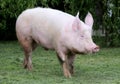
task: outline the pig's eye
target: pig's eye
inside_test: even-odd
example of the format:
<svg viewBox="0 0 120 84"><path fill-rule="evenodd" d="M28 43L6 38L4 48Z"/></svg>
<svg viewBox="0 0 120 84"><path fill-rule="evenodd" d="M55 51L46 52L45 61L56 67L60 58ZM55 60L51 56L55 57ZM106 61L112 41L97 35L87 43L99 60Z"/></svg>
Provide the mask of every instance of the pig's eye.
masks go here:
<svg viewBox="0 0 120 84"><path fill-rule="evenodd" d="M81 35L82 38L85 36Z"/></svg>

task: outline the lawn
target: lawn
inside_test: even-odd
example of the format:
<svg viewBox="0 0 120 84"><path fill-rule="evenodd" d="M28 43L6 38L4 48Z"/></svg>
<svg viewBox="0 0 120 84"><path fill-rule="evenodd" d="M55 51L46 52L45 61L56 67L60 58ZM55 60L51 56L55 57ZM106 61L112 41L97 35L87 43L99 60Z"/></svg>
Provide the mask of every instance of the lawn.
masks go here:
<svg viewBox="0 0 120 84"><path fill-rule="evenodd" d="M33 52L32 58L33 66L33 70L31 71L24 70L22 64L24 55L22 50L18 42L16 41L9 42L11 41L8 42L0 42L0 84L120 84L120 48L102 48L99 53L84 55L77 55L74 65L75 67L75 74L71 77L73 78L65 78L63 75L62 71L61 66L60 66L54 51L45 51L43 48L39 47Z"/></svg>

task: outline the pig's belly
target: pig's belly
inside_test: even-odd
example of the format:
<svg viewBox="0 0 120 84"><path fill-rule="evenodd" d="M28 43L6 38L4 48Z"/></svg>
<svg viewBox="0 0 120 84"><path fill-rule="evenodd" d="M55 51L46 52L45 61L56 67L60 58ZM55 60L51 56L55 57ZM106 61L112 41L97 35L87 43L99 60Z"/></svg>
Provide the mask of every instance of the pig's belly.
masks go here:
<svg viewBox="0 0 120 84"><path fill-rule="evenodd" d="M35 35L32 35L33 40L38 44L46 49L54 49L54 47L53 44L54 46L53 41L50 37L51 36L46 35L41 33L42 34L38 33L37 35L37 31Z"/></svg>

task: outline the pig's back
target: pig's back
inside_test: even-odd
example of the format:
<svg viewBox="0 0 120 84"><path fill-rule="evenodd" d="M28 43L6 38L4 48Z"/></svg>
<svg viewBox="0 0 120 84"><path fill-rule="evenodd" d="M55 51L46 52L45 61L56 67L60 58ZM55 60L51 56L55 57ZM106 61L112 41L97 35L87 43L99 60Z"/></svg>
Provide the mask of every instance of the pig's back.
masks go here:
<svg viewBox="0 0 120 84"><path fill-rule="evenodd" d="M47 34L49 35L53 35L60 34L65 27L69 25L74 18L75 17L71 15L58 10L47 8L43 8L37 7L39 8L28 9L22 12L22 14L18 17L17 22L16 24L20 26L19 27L18 29L22 30L20 29L25 28L21 26L26 26L27 24L27 28L29 26L33 32L34 33L38 32L42 32ZM20 24L17 24L18 23ZM24 25L21 25L22 24Z"/></svg>
<svg viewBox="0 0 120 84"><path fill-rule="evenodd" d="M34 25L45 26L47 29L48 27L47 26L54 28L59 28L60 26L60 29L66 25L66 24L70 23L70 20L71 22L74 18L75 17L71 15L58 10L47 8L43 8L37 7L39 8L28 9L21 14L22 17L28 21L30 21L28 22Z"/></svg>
<svg viewBox="0 0 120 84"><path fill-rule="evenodd" d="M42 43L45 43L46 41L46 44L54 43L58 40L61 35L61 33L65 33L63 32L65 27L74 19L74 16L71 15L58 10L56 10L48 8L43 8L37 7L39 8L28 9L24 11L23 12L18 18L17 21L16 26L16 30L20 32L19 33L21 32L21 35L23 32L26 36L30 36L37 42L41 41ZM40 40L42 39L42 41ZM53 41L55 42L52 42Z"/></svg>

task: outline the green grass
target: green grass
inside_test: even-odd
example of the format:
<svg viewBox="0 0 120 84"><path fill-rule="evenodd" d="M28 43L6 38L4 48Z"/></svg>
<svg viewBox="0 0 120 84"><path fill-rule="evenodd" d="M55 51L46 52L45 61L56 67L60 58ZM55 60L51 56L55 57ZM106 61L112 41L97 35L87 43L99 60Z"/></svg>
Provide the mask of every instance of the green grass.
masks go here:
<svg viewBox="0 0 120 84"><path fill-rule="evenodd" d="M22 50L19 44L15 41L13 42L0 42L0 84L120 84L120 48L104 48L100 50L101 51L95 54L83 55L77 55L74 65L75 67L75 74L69 79L64 77L63 74L61 67L62 66L60 66L54 51L46 51L39 47L33 52L32 58L33 66L33 70L31 71L24 70L22 64L24 55Z"/></svg>

